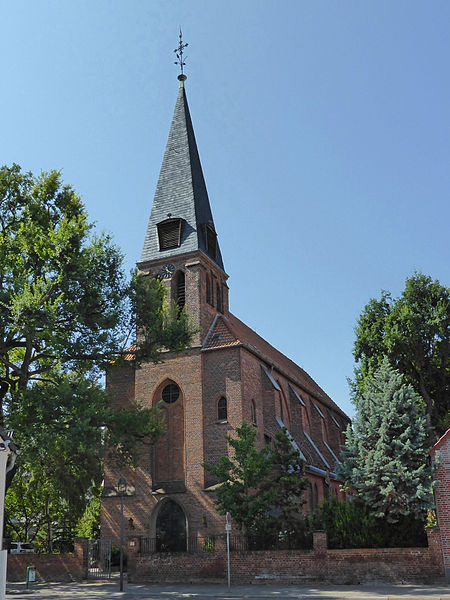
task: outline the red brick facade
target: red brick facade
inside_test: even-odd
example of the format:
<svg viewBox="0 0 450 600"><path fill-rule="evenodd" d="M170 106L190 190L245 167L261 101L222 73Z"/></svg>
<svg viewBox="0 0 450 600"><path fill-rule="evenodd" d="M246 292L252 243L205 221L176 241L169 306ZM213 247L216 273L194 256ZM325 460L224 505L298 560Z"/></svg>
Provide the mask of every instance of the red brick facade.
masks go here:
<svg viewBox="0 0 450 600"><path fill-rule="evenodd" d="M435 444L432 450L432 454L435 458L437 452L439 455L439 466L435 473L435 478L438 482L436 487L435 494L438 523L440 530L443 556L445 572L447 580L450 581L450 429L448 429L444 435Z"/></svg>
<svg viewBox="0 0 450 600"><path fill-rule="evenodd" d="M65 582L80 581L86 578L87 574L87 539L79 538L75 543L74 552L66 554L8 554L7 565L7 582L25 582L27 567L31 565L36 567L36 577L37 581Z"/></svg>
<svg viewBox="0 0 450 600"><path fill-rule="evenodd" d="M172 521L166 514L171 506L181 507L185 520L178 518L178 535L190 537L222 531L224 522L215 509L213 488L217 481L204 468L204 463L213 464L230 451L224 435L232 433L246 420L255 426L259 448L269 444L281 427L286 426L304 457L311 483L307 501L315 507L326 493L341 494L333 472L349 419L310 376L229 312L227 276L224 270L186 101L183 79L181 84L145 241L142 260L138 265L142 274L163 275L170 299L180 305L180 297L194 325L198 328L190 349L178 355L166 353L161 364L146 364L136 371L126 367L112 367L107 375L107 387L117 410L137 400L145 406L161 405L168 430L152 450L143 446L138 468L118 471L108 459L105 465L105 483L102 506L102 535L117 542L120 500L117 496L116 485L121 474L129 481L124 510L127 533L154 539L158 531L172 527L180 508L174 508ZM177 234L165 243L161 234L167 227ZM175 399L169 396L170 386L178 391Z"/></svg>
<svg viewBox="0 0 450 600"><path fill-rule="evenodd" d="M379 549L327 550L326 532L316 532L314 536L314 546L312 551L291 550L284 551L231 552L231 580L233 584L275 583L280 584L298 584L310 582L333 582L343 584L355 584L375 580L380 580L405 583L419 583L430 582L443 575L443 568L439 534L438 530L428 530L428 548L399 548ZM130 538L128 542L128 577L131 582L165 583L210 582L225 583L227 575L227 561L225 540L221 545L216 544L215 552L206 552L199 554L153 554L149 556L142 556L139 552L139 540Z"/></svg>
<svg viewBox="0 0 450 600"><path fill-rule="evenodd" d="M309 505L318 505L326 492L340 494L333 471L348 418L307 374L228 312L228 295L224 294L223 315L206 300L206 277L221 279L224 289L226 276L201 253L174 260L175 270L184 269L186 285L186 306L200 330L190 349L177 355L167 353L160 364L146 364L136 371L128 367L111 368L107 377L107 386L117 409L137 400L148 406L160 403L165 417L167 431L152 450L144 446L138 468L117 471L108 460L105 466L105 490L102 505L102 535L117 540L120 499L114 495L116 483L120 475L125 475L129 486L128 495L124 498L127 533L155 538L158 511L165 500L171 499L181 507L186 517L186 532L188 536L223 531L223 519L214 509L214 493L209 488L218 482L203 467L204 463L213 464L230 451L224 435L230 434L246 420L255 424L258 446L269 443L284 423L306 459L311 485L308 498ZM179 387L179 397L173 404L161 401L163 391L170 383ZM226 402L226 418L219 418L218 401ZM156 273L161 266L157 263L148 267L148 273ZM167 284L169 294L173 292L170 279Z"/></svg>

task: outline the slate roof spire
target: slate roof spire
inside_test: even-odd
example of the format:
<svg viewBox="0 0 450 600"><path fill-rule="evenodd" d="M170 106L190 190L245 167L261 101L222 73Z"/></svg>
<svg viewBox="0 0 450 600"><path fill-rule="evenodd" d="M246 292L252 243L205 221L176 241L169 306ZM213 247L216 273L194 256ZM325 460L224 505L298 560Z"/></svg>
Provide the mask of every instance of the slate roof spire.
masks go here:
<svg viewBox="0 0 450 600"><path fill-rule="evenodd" d="M168 259L184 253L201 250L224 271L224 267L219 246L215 239L215 228L189 110L185 88L186 75L180 74L178 78L180 84L167 144L165 150L141 257L140 264L161 258ZM170 220L181 219L181 225L179 245L168 249L160 249L160 241L158 235L158 224ZM211 250L212 246L211 239L214 239L214 251Z"/></svg>

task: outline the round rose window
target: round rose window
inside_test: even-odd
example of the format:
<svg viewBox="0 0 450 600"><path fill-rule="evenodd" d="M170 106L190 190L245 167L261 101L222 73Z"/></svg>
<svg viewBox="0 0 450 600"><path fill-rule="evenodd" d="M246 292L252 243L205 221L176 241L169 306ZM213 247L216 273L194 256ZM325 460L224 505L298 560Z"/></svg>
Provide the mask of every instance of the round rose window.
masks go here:
<svg viewBox="0 0 450 600"><path fill-rule="evenodd" d="M179 387L175 384L172 383L165 386L162 392L162 398L164 402L169 403L167 404L173 403L178 399L180 392Z"/></svg>

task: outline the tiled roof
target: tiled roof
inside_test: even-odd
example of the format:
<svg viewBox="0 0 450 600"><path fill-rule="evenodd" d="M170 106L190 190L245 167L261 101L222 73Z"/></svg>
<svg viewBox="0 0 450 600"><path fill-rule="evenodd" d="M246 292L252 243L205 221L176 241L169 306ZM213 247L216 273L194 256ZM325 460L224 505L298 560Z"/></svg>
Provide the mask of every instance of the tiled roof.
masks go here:
<svg viewBox="0 0 450 600"><path fill-rule="evenodd" d="M436 451L449 436L450 439L450 427L437 441L431 449L430 452L432 453Z"/></svg>
<svg viewBox="0 0 450 600"><path fill-rule="evenodd" d="M184 86L183 84L179 90L167 143L162 163L142 252L141 263L151 260L169 258L192 251L201 250L207 254L205 223L215 228L199 156ZM169 218L182 220L182 228L180 246L160 251L157 233L157 224ZM224 271L220 249L217 243L216 257L209 257Z"/></svg>
<svg viewBox="0 0 450 600"><path fill-rule="evenodd" d="M214 327L210 332L204 348L205 350L236 345L242 345L257 355L263 360L285 375L301 388L328 407L334 410L348 420L347 416L315 381L308 373L280 352L230 312L226 317L222 315L217 319Z"/></svg>

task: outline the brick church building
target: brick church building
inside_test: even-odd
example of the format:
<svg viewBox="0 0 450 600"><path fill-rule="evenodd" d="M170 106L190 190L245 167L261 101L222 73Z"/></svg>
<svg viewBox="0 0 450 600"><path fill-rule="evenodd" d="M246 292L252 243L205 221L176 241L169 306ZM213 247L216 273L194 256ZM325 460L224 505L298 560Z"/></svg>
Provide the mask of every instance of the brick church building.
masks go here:
<svg viewBox="0 0 450 600"><path fill-rule="evenodd" d="M107 377L107 387L118 409L137 399L149 405L160 404L167 429L154 448L143 451L138 467L118 471L106 462L102 507L102 536L117 540L120 505L116 487L121 474L128 480L124 504L126 534L158 539L162 531L185 544L186 538L224 532L224 519L214 508L214 491L217 480L202 467L206 463L213 464L229 451L225 435L230 434L245 420L255 426L259 447L269 444L278 430L284 426L290 433L293 445L300 449L311 484L307 493L308 507L313 510L323 497L331 493L340 494L334 471L349 418L305 371L277 350L229 311L229 288L198 152L186 96L184 75L179 75L180 84L172 122L138 268L143 274L158 275L164 279L170 299L186 309L198 330L189 349L179 354L166 353L161 364L144 364L139 370L125 366L111 368Z"/></svg>

